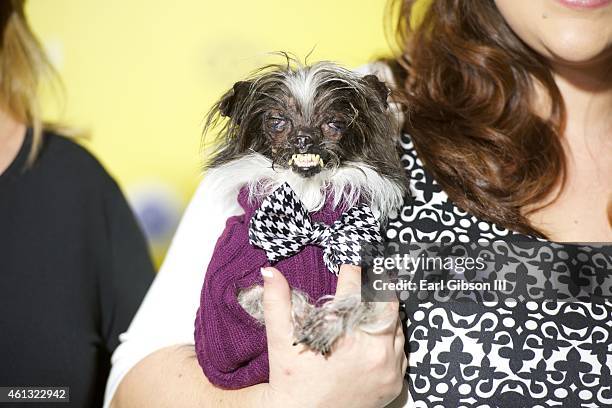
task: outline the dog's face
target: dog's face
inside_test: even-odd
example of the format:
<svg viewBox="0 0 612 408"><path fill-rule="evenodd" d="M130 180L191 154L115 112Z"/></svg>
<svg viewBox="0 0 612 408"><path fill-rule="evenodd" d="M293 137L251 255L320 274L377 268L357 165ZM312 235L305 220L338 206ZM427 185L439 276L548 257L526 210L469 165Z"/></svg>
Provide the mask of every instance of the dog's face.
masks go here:
<svg viewBox="0 0 612 408"><path fill-rule="evenodd" d="M337 168L348 162L362 162L377 168L393 165L389 162L396 161L394 117L388 112L388 88L373 75L363 77L331 63L318 63L311 66L294 69L275 66L247 81L238 82L227 92L216 106L216 112L231 119L225 126L225 144L214 159L213 166L235 159L244 154L254 151L269 157L275 166L290 168L303 177L310 177L325 169Z"/></svg>
<svg viewBox="0 0 612 408"><path fill-rule="evenodd" d="M274 162L285 164L304 177L308 177L318 173L332 160L342 161L342 139L347 133L349 124L352 119L347 113L350 109L349 101L337 101L333 106L317 107L310 114L292 97L288 97L284 104L277 106L272 106L263 114L262 131L270 145L270 153Z"/></svg>

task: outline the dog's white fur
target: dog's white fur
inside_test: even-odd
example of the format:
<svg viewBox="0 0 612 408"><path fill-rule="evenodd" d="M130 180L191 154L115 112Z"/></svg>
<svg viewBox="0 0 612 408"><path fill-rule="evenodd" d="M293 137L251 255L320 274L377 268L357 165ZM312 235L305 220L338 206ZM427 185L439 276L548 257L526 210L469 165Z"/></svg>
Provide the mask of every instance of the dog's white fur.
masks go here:
<svg viewBox="0 0 612 408"><path fill-rule="evenodd" d="M341 206L346 209L361 201L369 205L374 213L383 221L403 204L403 192L398 184L378 174L375 169L362 163L346 163L338 169L325 169L313 177L305 178L288 168L273 168L271 160L258 153L253 153L208 171L208 175L220 199L227 200L228 204L234 202L240 188L247 186L249 190L249 198L255 201L265 197L286 182L290 185L309 212L317 211L324 205L328 193L332 194L334 207Z"/></svg>
<svg viewBox="0 0 612 408"><path fill-rule="evenodd" d="M364 85L354 81L347 81L338 73L350 76L355 74L354 73L333 63L323 61L304 69L298 70L294 72L290 71L286 71L285 76L286 85L290 89L291 93L297 100L306 118L310 118L315 109L314 105L317 90L329 81L340 82L342 88L349 88L358 89ZM334 73L332 77L327 74Z"/></svg>

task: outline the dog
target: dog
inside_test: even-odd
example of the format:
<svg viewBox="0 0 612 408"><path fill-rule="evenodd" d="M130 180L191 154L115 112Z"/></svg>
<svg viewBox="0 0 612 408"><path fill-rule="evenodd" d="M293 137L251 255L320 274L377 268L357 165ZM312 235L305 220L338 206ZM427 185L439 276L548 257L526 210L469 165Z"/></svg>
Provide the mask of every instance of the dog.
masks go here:
<svg viewBox="0 0 612 408"><path fill-rule="evenodd" d="M382 223L403 204L408 182L399 159L398 130L395 113L389 109L389 88L374 75L361 76L332 62L319 62L305 66L288 57L286 64L270 65L259 70L248 79L235 83L212 108L205 123L205 135L218 131L220 142L206 166L207 176L217 180L217 195L233 201L239 196L248 216L268 197L284 187L297 197L307 213L316 214L324 209L345 210L360 205L366 205L378 222ZM302 344L315 351L326 355L340 336L357 326L367 331L374 331L390 324L379 320L376 309L355 295L335 300L329 286L320 300L297 288L292 288L292 310L295 344ZM227 374L247 365L243 361L212 368L209 360L221 353L204 340L198 348L198 332L209 339L219 331L208 327L214 317L206 314L218 310L218 319L223 319L231 310L218 305L206 305L207 299L235 290L236 301L260 326L264 323L262 302L263 288L259 281L251 279L255 284L238 288L231 285L226 275L245 266L235 266L223 271L225 286L215 293L215 275L219 276L219 268L209 266L202 294L203 301L196 324L196 349L205 373L214 384L229 388L237 388L266 380L261 376L246 382L227 380ZM215 251L225 251L231 242L224 233ZM224 265L240 256L237 249L227 260ZM252 249L255 235L251 229L249 235ZM327 269L320 275L324 281L330 273ZM243 281L246 275L238 273L235 279ZM240 228L246 228L247 220L240 220ZM305 269L299 276L310 273ZM237 329L236 336L243 335ZM250 248L246 243L241 248Z"/></svg>

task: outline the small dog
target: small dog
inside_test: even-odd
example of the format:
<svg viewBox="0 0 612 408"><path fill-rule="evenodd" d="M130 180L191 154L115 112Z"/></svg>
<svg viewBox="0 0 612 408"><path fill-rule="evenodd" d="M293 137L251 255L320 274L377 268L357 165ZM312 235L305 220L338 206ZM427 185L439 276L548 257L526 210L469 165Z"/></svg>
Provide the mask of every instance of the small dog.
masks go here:
<svg viewBox="0 0 612 408"><path fill-rule="evenodd" d="M309 213L317 214L327 208L345 210L361 203L367 205L381 222L391 213L401 207L406 190L407 180L399 159L397 141L398 129L394 114L388 106L389 88L374 75L360 76L333 63L319 62L306 67L288 58L286 65L271 65L260 70L248 80L237 82L213 108L206 121L205 132L220 128L221 142L207 166L208 176L217 180L218 194L231 200L242 194L244 206L250 203L254 206L283 186L289 186ZM336 339L356 325L372 331L389 324L378 321L375 309L355 296L339 299L326 295L323 302L311 303L313 294L294 288L292 292L292 311L295 341L324 354L329 353ZM261 378L247 381L228 379L227 375L247 365L245 360L212 369L208 360L224 352L206 346L216 342L210 338L219 331L208 327L213 316L204 316L211 310L219 310L219 319L236 310L211 303L214 296L226 296L232 289L239 305L259 323L263 323L262 286L255 278L245 280L248 273L238 272L235 281L256 283L245 288L226 280L221 292L215 292L215 284L208 279L219 279L219 267L209 266L202 294L202 303L196 323L196 347L201 364L212 383L230 388L236 388L265 380ZM229 251L231 241L227 234L228 229L234 231L229 219L226 231L217 244L216 252ZM237 250L220 263L226 265L241 255ZM222 273L226 275L245 266L233 266ZM331 273L326 269L321 276L322 282ZM245 228L248 221L240 219L240 228ZM254 213L245 207L247 218ZM258 259L255 254L249 256L256 264ZM332 295L327 287L322 293ZM236 337L244 334L236 329Z"/></svg>

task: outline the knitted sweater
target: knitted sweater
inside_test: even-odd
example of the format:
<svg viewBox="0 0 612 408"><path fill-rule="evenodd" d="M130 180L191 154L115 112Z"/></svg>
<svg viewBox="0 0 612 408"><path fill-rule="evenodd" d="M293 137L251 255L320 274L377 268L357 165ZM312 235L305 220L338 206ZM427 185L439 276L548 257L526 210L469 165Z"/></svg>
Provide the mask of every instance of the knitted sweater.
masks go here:
<svg viewBox="0 0 612 408"><path fill-rule="evenodd" d="M263 284L259 268L269 265L265 252L249 243L249 221L259 205L248 201L248 189L242 188L238 195L238 201L246 213L228 218L224 231L218 240L206 273L195 323L195 346L198 360L210 382L220 387L232 389L241 388L268 381L269 373L267 346L265 328L244 310L237 301L237 294L242 289ZM274 266L282 272L291 287L307 293L313 302L323 296L335 293L337 277L328 270L323 261L323 249L316 246L308 246L296 255L280 261ZM333 207L329 198L322 209L310 214L312 220L330 225L341 217L342 209Z"/></svg>

